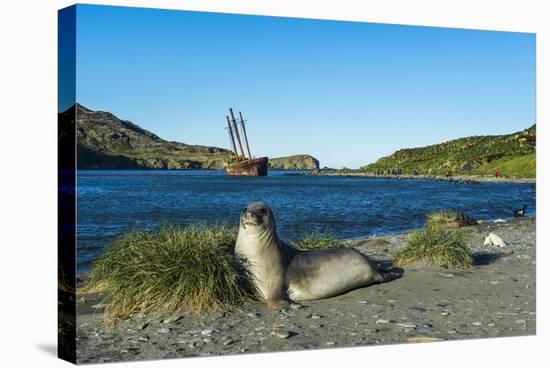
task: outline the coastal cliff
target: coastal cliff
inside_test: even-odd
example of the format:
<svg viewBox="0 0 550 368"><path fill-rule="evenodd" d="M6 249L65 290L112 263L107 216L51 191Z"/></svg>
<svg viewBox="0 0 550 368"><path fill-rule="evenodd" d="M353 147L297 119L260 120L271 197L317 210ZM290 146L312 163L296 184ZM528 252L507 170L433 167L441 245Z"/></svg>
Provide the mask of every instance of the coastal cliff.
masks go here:
<svg viewBox="0 0 550 368"><path fill-rule="evenodd" d="M129 121L121 119L109 112L91 110L77 103L72 109L76 108L76 132L78 169L211 169L220 170L226 167L230 157L231 151L223 148L189 144L165 140ZM318 161L311 156L305 155L292 156L273 159L274 165L270 165L270 169L297 170L318 169Z"/></svg>

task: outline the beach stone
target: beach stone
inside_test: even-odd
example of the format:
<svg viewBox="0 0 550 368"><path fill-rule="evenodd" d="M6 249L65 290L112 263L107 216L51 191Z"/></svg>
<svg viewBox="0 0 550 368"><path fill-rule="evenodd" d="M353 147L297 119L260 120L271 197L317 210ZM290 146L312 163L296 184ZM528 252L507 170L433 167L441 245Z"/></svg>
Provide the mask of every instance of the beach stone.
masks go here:
<svg viewBox="0 0 550 368"><path fill-rule="evenodd" d="M387 324L391 322L388 320L382 319L377 320L375 323L378 324Z"/></svg>
<svg viewBox="0 0 550 368"><path fill-rule="evenodd" d="M137 329L142 330L143 330L149 326L149 323L147 322L140 322L142 323L138 323L137 328Z"/></svg>
<svg viewBox="0 0 550 368"><path fill-rule="evenodd" d="M360 304L368 304L368 301L366 300L361 300L357 302Z"/></svg>
<svg viewBox="0 0 550 368"><path fill-rule="evenodd" d="M415 324L411 323L401 323L397 324L397 326L408 329L415 329L417 326Z"/></svg>
<svg viewBox="0 0 550 368"><path fill-rule="evenodd" d="M234 341L231 337L227 336L222 339L222 342L225 347L226 346L230 345L234 343L235 343L235 339Z"/></svg>
<svg viewBox="0 0 550 368"><path fill-rule="evenodd" d="M287 339L289 336L290 338L290 332L286 330L280 329L276 329L271 332L272 337L273 336L282 339Z"/></svg>
<svg viewBox="0 0 550 368"><path fill-rule="evenodd" d="M311 315L310 318L313 319L318 319L323 318L321 316L317 315L313 314L315 315Z"/></svg>
<svg viewBox="0 0 550 368"><path fill-rule="evenodd" d="M421 312L426 312L426 308L417 306L413 306L408 308L410 310Z"/></svg>
<svg viewBox="0 0 550 368"><path fill-rule="evenodd" d="M149 341L149 337L147 336L139 336L138 339L140 341L146 342Z"/></svg>
<svg viewBox="0 0 550 368"><path fill-rule="evenodd" d="M177 322L183 318L182 316L174 316L163 320L162 322L165 324L170 324L176 322Z"/></svg>
<svg viewBox="0 0 550 368"><path fill-rule="evenodd" d="M291 304L290 305L290 309L294 310L298 310L303 308L305 307L301 304L297 303L293 303Z"/></svg>
<svg viewBox="0 0 550 368"><path fill-rule="evenodd" d="M211 329L205 329L200 332L201 334L201 335L205 336L209 335L214 331Z"/></svg>
<svg viewBox="0 0 550 368"><path fill-rule="evenodd" d="M170 333L171 330L170 329L165 327L161 327L156 330L157 332L162 334L166 334Z"/></svg>
<svg viewBox="0 0 550 368"><path fill-rule="evenodd" d="M483 325L482 324L482 322L478 321L474 322L472 322L472 325L479 326Z"/></svg>
<svg viewBox="0 0 550 368"><path fill-rule="evenodd" d="M336 342L332 341L328 341L330 342L326 342L327 347L328 346L331 346L336 345Z"/></svg>

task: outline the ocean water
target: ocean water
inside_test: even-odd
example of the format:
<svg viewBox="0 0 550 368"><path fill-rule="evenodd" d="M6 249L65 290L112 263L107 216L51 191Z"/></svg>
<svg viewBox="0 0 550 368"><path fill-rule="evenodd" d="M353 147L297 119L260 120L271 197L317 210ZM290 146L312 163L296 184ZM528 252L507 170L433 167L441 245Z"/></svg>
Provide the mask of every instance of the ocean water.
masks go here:
<svg viewBox="0 0 550 368"><path fill-rule="evenodd" d="M502 183L461 184L444 181L424 180L406 180L292 175L288 172L271 171L269 176L252 178L226 176L222 171L114 171L80 170L77 175L77 261L79 273L88 272L93 262L113 237L132 229L153 228L163 223L193 224L198 223L211 224L220 223L237 224L241 209L252 201L262 200L271 207L275 215L279 236L283 239L293 239L305 232L328 231L342 238L350 238L393 233L421 227L426 214L435 210L450 208L458 209L477 219L487 220L512 217L513 210L527 204L529 216L535 215L535 185Z"/></svg>

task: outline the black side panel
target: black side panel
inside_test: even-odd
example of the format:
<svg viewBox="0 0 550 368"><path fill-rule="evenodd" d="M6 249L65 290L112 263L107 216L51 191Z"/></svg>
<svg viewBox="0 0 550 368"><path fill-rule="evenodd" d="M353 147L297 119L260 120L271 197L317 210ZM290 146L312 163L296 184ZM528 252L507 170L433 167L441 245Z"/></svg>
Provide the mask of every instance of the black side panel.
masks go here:
<svg viewBox="0 0 550 368"><path fill-rule="evenodd" d="M76 301L75 297L76 279L76 161L75 142L76 132L75 128L76 114L76 6L72 6L59 11L58 16L58 357L76 364Z"/></svg>

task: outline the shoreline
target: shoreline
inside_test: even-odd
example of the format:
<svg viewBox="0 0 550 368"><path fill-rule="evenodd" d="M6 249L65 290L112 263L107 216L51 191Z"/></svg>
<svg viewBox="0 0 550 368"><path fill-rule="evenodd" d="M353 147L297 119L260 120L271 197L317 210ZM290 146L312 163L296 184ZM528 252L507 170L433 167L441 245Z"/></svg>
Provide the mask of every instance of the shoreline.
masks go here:
<svg viewBox="0 0 550 368"><path fill-rule="evenodd" d="M323 170L318 171L311 169L269 169L268 172L271 171L280 173L284 173L289 176L328 176L351 177L358 177L376 179L414 180L427 180L446 181L470 184L485 183L485 182L496 183L536 184L536 178L504 177L485 176L475 175L457 175L448 177L435 175L427 175L423 174L417 175L379 175L363 172L323 172ZM224 172L224 169L159 169L153 168L131 169L86 168L76 170L77 174L80 171L102 171L133 172L137 171L152 172L195 172L199 171L210 172Z"/></svg>
<svg viewBox="0 0 550 368"><path fill-rule="evenodd" d="M420 231L422 227L417 228L413 227L407 229L382 233L375 234L363 236L358 236L346 238L337 239L343 243L352 244L357 241L363 241L371 239L387 238L396 237L407 235L414 232ZM499 218L484 220L478 220L480 221L478 225L487 224L508 222L517 221L519 218L509 217L502 217L504 218ZM85 280L91 270L87 270L89 271L77 273L77 284L79 288L84 286L85 282L79 280ZM526 216L522 219L534 219L536 222L536 215L534 216ZM283 239L284 241L288 240Z"/></svg>
<svg viewBox="0 0 550 368"><path fill-rule="evenodd" d="M446 181L469 184L488 183L506 183L529 184L536 184L536 178L497 177L491 176L467 175L457 175L448 177L435 175L378 175L370 173L352 172L325 172L321 171L315 172L305 173L301 175L323 176L359 177L377 179L411 180L427 180Z"/></svg>
<svg viewBox="0 0 550 368"><path fill-rule="evenodd" d="M276 311L269 310L263 302L249 302L216 312L205 312L200 315L183 314L162 318L135 316L111 326L103 324L104 301L102 293L77 295L77 347L79 363L127 361L281 351L289 351L386 344L532 335L536 333L535 277L536 265L536 217L526 217L465 227L470 237L469 243L474 255L474 266L469 270L455 270L416 264L402 267L405 272L402 278L390 282L357 289L336 297L303 303L301 308ZM409 232L347 240L348 244L369 257L378 267L385 268L391 265L391 258L403 245ZM482 244L489 232L494 232L503 238L510 246L503 250ZM273 336L272 331L286 330L289 336L285 338Z"/></svg>

